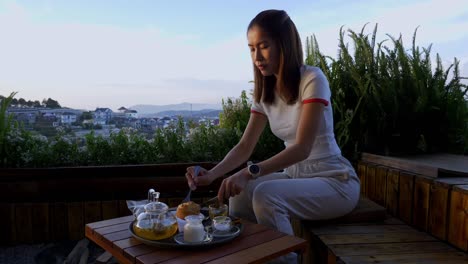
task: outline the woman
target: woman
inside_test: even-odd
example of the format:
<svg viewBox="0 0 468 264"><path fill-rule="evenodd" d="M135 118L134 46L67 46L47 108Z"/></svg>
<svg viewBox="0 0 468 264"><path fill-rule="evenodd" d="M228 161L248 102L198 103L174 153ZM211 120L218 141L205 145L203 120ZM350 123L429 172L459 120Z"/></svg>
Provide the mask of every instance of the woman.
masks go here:
<svg viewBox="0 0 468 264"><path fill-rule="evenodd" d="M300 37L294 24L285 11L267 10L258 14L248 26L247 35L255 76L254 100L248 124L240 141L217 166L208 171L203 169L196 178L193 174L193 167L188 167L186 175L189 186L193 189L200 185L208 185L214 180L244 163L250 156L265 126L269 122L272 132L285 142L286 148L274 156L256 164L252 164L223 180L217 196L220 200L229 198L230 214L266 225L288 234L293 234L290 217L313 220L336 218L350 212L358 203L360 184L352 165L343 157L334 137L332 108L330 102L331 92L325 76L319 68L303 65L303 55Z"/></svg>

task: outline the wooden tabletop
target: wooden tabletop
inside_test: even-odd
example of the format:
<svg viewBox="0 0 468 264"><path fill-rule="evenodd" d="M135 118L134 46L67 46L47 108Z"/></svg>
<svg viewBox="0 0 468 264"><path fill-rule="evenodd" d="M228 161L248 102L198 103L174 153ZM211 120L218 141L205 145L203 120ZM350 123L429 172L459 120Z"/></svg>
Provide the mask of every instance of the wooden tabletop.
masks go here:
<svg viewBox="0 0 468 264"><path fill-rule="evenodd" d="M110 253L121 263L175 263L179 264L188 263L262 263L288 253L293 252L302 252L306 249L307 241L300 238L288 235L258 224L242 221L244 228L241 234L231 242L210 248L205 248L200 250L174 249L167 249L146 245L134 238L132 236L128 228L134 217L128 216L87 224L85 229L86 237L94 242Z"/></svg>

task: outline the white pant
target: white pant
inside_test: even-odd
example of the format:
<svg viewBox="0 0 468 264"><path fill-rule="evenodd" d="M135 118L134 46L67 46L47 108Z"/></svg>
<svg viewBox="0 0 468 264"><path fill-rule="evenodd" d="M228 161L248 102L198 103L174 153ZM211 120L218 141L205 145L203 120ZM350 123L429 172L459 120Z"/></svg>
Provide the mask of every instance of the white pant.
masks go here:
<svg viewBox="0 0 468 264"><path fill-rule="evenodd" d="M359 200L360 182L351 164L341 154L327 158L315 160L305 160L286 169L284 173L275 173L263 176L257 179L249 181L245 189L237 196L230 198L229 204L231 215L264 225L278 230L287 234L293 235L293 230L290 221L290 217L309 220L322 220L335 218L344 215L353 210Z"/></svg>

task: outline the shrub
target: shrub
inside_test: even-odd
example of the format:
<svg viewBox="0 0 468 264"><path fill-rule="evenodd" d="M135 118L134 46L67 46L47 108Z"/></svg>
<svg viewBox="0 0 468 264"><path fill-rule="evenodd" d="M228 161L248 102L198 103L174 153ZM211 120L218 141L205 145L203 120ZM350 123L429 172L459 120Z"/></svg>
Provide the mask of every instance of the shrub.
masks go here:
<svg viewBox="0 0 468 264"><path fill-rule="evenodd" d="M345 31L341 29L338 55L336 59L324 55L320 52L315 36L307 38L306 63L322 68L330 83L334 110L335 132L339 144L348 157L364 151L381 154L401 154L428 153L440 151L447 151L455 153L465 153L468 145L468 111L466 99L467 86L461 83L457 59L445 70L438 55L433 69L430 55L431 47L423 48L416 46L416 30L413 37L412 47L408 52L404 47L402 39L388 36L393 47L384 46L385 41L376 43L377 24L371 36L364 34L365 26L359 34L351 30L347 31L353 45L353 51L345 41Z"/></svg>

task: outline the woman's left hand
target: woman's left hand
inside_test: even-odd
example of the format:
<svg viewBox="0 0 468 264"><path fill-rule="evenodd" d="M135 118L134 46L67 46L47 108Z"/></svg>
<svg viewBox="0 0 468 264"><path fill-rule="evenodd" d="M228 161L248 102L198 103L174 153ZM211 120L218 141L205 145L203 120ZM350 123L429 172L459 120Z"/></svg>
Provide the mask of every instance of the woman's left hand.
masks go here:
<svg viewBox="0 0 468 264"><path fill-rule="evenodd" d="M218 192L218 200L221 201L228 199L233 196L238 195L246 186L248 182L251 178L249 173L248 173L246 169L243 169L238 172L227 178L222 181L220 188Z"/></svg>

